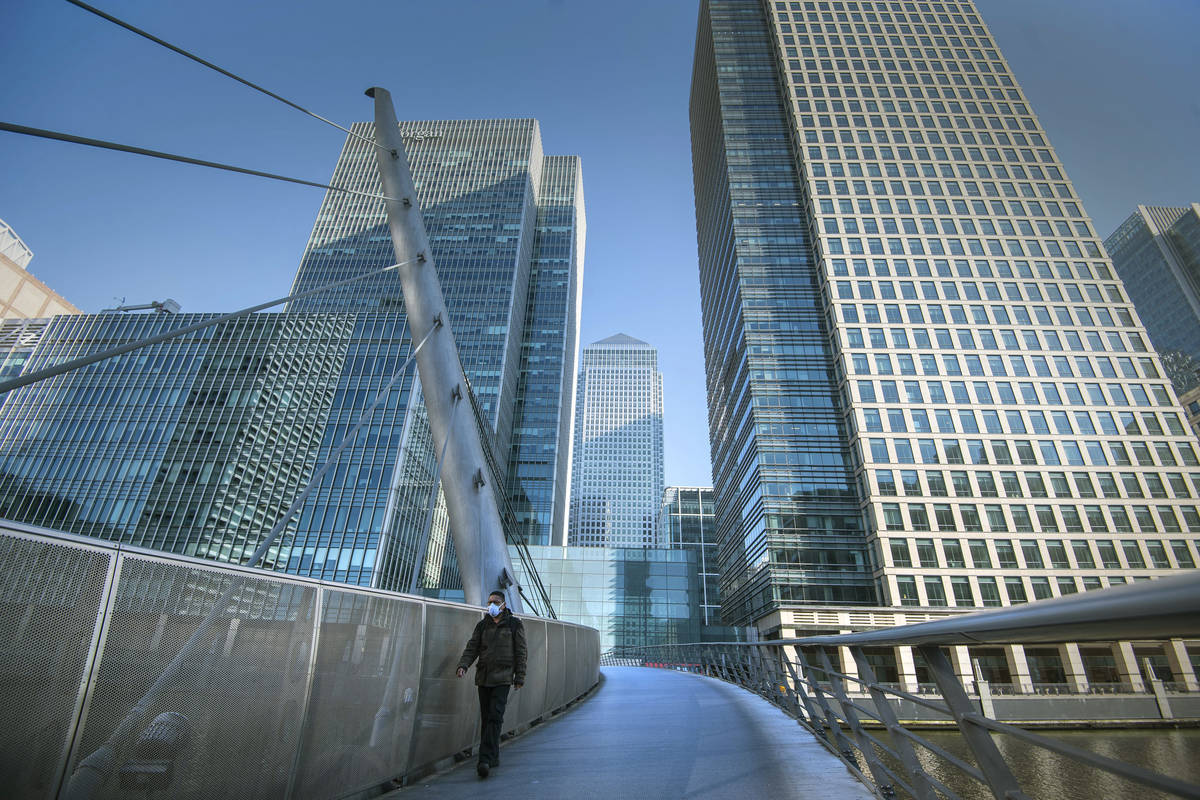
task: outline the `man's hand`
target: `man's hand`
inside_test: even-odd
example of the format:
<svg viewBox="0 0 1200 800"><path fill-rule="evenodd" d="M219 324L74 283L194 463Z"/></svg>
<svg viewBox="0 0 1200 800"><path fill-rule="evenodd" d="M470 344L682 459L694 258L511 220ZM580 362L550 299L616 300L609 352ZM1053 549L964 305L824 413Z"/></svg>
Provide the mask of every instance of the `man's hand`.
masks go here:
<svg viewBox="0 0 1200 800"><path fill-rule="evenodd" d="M461 678L465 676L466 671L463 667L459 667L456 672L456 677Z"/></svg>
<svg viewBox="0 0 1200 800"><path fill-rule="evenodd" d="M523 687L523 683L514 683L514 689L519 690Z"/></svg>

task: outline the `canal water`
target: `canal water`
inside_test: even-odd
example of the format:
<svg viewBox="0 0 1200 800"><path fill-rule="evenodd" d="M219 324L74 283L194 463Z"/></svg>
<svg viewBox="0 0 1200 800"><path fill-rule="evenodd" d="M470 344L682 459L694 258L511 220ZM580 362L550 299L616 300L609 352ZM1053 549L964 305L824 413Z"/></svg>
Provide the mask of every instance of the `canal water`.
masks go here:
<svg viewBox="0 0 1200 800"><path fill-rule="evenodd" d="M1036 800L1115 800L1126 798L1141 800L1167 800L1178 796L1152 790L1002 734L993 737L1024 792ZM1034 732L1100 755L1123 761L1194 784L1200 784L1200 729L1142 729L1138 730L1038 730ZM991 793L983 786L940 758L918 747L918 752L928 771L967 800L993 800ZM952 731L916 731L915 733L969 763L976 763L961 737ZM885 741L889 738L884 731L871 731Z"/></svg>

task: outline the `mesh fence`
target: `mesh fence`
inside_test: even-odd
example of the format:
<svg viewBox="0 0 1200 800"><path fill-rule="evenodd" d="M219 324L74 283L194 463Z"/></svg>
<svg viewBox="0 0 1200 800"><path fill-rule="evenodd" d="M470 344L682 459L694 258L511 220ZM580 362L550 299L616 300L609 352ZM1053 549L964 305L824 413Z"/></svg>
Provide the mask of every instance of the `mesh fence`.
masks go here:
<svg viewBox="0 0 1200 800"><path fill-rule="evenodd" d="M324 584L69 539L0 525L0 782L7 796L25 797L336 798L376 787L477 745L478 707L473 680L455 678L455 666L480 612L466 606ZM512 731L564 705L595 684L598 667L598 632L564 623L528 618L530 665L525 690L514 694L504 728Z"/></svg>

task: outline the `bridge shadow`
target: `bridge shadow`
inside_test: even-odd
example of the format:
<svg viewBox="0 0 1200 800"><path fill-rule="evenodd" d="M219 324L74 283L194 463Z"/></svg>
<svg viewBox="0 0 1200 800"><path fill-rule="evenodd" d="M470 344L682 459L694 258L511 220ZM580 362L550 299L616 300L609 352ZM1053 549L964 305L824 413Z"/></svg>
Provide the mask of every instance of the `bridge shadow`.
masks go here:
<svg viewBox="0 0 1200 800"><path fill-rule="evenodd" d="M558 719L538 727L502 746L499 766L483 781L475 775L473 758L442 775L428 778L387 796L395 800L406 798L527 797L657 800L661 798L814 797L866 800L874 795L805 730L763 699L721 680L667 670L633 667L604 667L604 681L594 695Z"/></svg>

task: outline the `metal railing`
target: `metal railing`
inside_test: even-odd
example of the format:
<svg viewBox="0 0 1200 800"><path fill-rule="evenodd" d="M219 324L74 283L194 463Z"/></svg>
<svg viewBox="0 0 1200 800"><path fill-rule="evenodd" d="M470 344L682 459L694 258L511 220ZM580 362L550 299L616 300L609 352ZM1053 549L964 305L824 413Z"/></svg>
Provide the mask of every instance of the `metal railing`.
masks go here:
<svg viewBox="0 0 1200 800"><path fill-rule="evenodd" d="M0 781L4 796L30 798L80 797L311 798L363 796L427 772L441 761L470 750L477 741L478 709L473 680L455 678L455 665L481 613L476 607L244 568L81 538L0 520ZM529 660L525 688L511 696L504 730L525 728L584 695L598 680L599 633L580 625L525 616Z"/></svg>
<svg viewBox="0 0 1200 800"><path fill-rule="evenodd" d="M684 644L624 649L603 654L601 665L657 666L699 673L729 681L759 694L797 719L884 799L903 795L921 800L962 797L963 786L982 787L998 800L1028 800L994 737L997 733L1095 770L1178 797L1200 798L1200 786L1070 745L989 717L983 699L989 691L985 681L971 681L982 696L970 697L960 663L957 671L945 649L960 646L1163 639L1200 636L1200 575L1186 575L919 624L849 634L742 643ZM864 647L913 646L936 685L940 697L906 691L879 680ZM898 707L927 722L931 717L956 728L974 763L919 735L900 721ZM971 779L952 787L933 773L946 776L946 770L930 770L931 757ZM835 669L830 650L837 659L838 647L849 653L858 674Z"/></svg>

